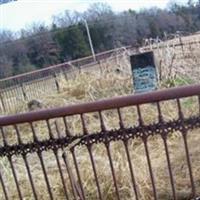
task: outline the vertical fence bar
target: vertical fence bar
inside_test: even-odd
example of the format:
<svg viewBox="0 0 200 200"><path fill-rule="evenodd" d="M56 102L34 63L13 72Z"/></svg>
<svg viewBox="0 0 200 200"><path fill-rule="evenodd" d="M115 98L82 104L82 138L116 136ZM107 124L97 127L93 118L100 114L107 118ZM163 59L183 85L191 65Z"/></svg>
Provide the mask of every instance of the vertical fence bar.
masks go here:
<svg viewBox="0 0 200 200"><path fill-rule="evenodd" d="M37 151L37 154L39 158L42 169L44 176L46 184L50 199L53 200L53 196L50 185L49 181L45 167L43 158L42 153L42 152L39 148ZM30 123L31 130L33 135L34 142L38 143L39 142L36 134L35 129L32 123Z"/></svg>
<svg viewBox="0 0 200 200"><path fill-rule="evenodd" d="M110 144L107 140L105 143L106 150L107 152L107 154L109 161L110 166L113 179L115 189L116 195L118 200L120 200L120 197L118 188L116 178L115 172L112 160L110 149ZM102 132L106 132L106 128L103 120L102 113L103 112L99 111L99 115L100 119L101 130Z"/></svg>
<svg viewBox="0 0 200 200"><path fill-rule="evenodd" d="M81 195L83 199L84 200L86 200L84 191L83 186L83 184L81 178L79 169L75 154L75 149L73 148L71 148L71 151L74 163L76 172L77 174L78 180L80 187L81 191Z"/></svg>
<svg viewBox="0 0 200 200"><path fill-rule="evenodd" d="M182 41L182 37L180 36L179 35L179 40L182 51L183 56L184 58L184 46Z"/></svg>
<svg viewBox="0 0 200 200"><path fill-rule="evenodd" d="M17 176L13 163L12 159L12 155L7 155L8 160L10 164L12 172L14 179L18 194L20 200L23 200L21 191L19 186L19 182ZM4 146L8 146L6 138L4 131L2 127L0 127L1 132L3 139Z"/></svg>
<svg viewBox="0 0 200 200"><path fill-rule="evenodd" d="M59 93L60 89L59 84L58 82L56 73L53 74L53 75L56 87L56 88Z"/></svg>
<svg viewBox="0 0 200 200"><path fill-rule="evenodd" d="M69 176L70 182L72 189L73 195L75 199L79 200L80 197L80 200L84 200L85 199L84 196L83 189L81 189L79 188L79 184L77 184L74 177L71 169L69 165L69 162L67 158L67 154L65 151L62 156L66 166L67 172ZM67 122L66 117L63 117L63 120L65 128L65 133L67 137L70 137L71 136L70 131L69 131ZM75 163L75 168L77 173L77 167ZM74 160L74 157L73 159L76 163L76 160ZM79 180L80 183L80 179L78 178ZM72 156L73 157L73 153ZM78 174L76 175L78 176ZM73 149L72 150L73 152ZM78 171L79 173L79 170ZM80 175L79 176L80 178Z"/></svg>
<svg viewBox="0 0 200 200"><path fill-rule="evenodd" d="M200 95L198 95L198 103L199 115L200 117Z"/></svg>
<svg viewBox="0 0 200 200"><path fill-rule="evenodd" d="M8 92L9 88L5 90L4 91L4 96L6 100L5 103L6 101L7 108L7 112L11 112L12 111L12 107L10 103L10 98L8 94Z"/></svg>
<svg viewBox="0 0 200 200"><path fill-rule="evenodd" d="M29 81L27 82L26 83L26 94L28 102L29 101L33 98L31 97L36 95L32 95L34 91L33 90L32 84L33 86L32 76L31 76Z"/></svg>
<svg viewBox="0 0 200 200"><path fill-rule="evenodd" d="M15 87L13 87L10 91L11 103L16 109L17 106L17 100L15 95L14 94Z"/></svg>
<svg viewBox="0 0 200 200"><path fill-rule="evenodd" d="M96 168L92 152L92 146L91 144L87 144L87 148L89 153L91 163L94 175L96 185L99 198L100 200L104 199L102 197L102 195L99 182L98 180ZM81 114L81 118L83 130L83 133L86 135L88 135L88 130L87 130L83 114Z"/></svg>
<svg viewBox="0 0 200 200"><path fill-rule="evenodd" d="M2 94L1 90L0 93L0 99L3 110L4 114L6 111L4 100Z"/></svg>
<svg viewBox="0 0 200 200"><path fill-rule="evenodd" d="M63 67L62 72L63 76L64 74L65 81L68 81L68 77L65 69Z"/></svg>
<svg viewBox="0 0 200 200"><path fill-rule="evenodd" d="M150 156L148 148L148 144L147 143L148 139L146 135L144 134L143 133L142 139L144 144L146 156L147 158L147 160L150 176L153 192L154 198L155 200L159 199L157 197L157 193L155 183L152 167ZM135 106L137 107L138 119L140 127L142 128L144 124L143 121L141 113L140 107L139 105Z"/></svg>
<svg viewBox="0 0 200 200"><path fill-rule="evenodd" d="M13 91L13 94L15 98L16 103L15 106L16 108L19 104L19 100L21 102L19 97L18 94L18 87L17 84Z"/></svg>
<svg viewBox="0 0 200 200"><path fill-rule="evenodd" d="M5 185L1 172L0 173L0 180L4 194L6 200L10 199L8 197L8 196Z"/></svg>
<svg viewBox="0 0 200 200"><path fill-rule="evenodd" d="M138 200L139 200L137 189L136 181L135 178L133 170L133 168L130 155L128 145L128 139L123 139L123 142L126 154L129 167L131 177L133 190L135 195L135 199ZM121 112L119 107L117 110L118 111L119 123L120 129L124 130L122 129L124 129L124 124L123 122Z"/></svg>
<svg viewBox="0 0 200 200"><path fill-rule="evenodd" d="M71 169L69 165L69 162L67 158L66 152L64 152L62 156L66 167L70 182L72 190L73 195L76 200L83 200L84 198L82 197L82 193L77 185Z"/></svg>
<svg viewBox="0 0 200 200"><path fill-rule="evenodd" d="M59 149L55 148L53 150L54 155L56 159L57 165L59 170L60 176L62 183L64 191L65 196L67 200L69 200L69 196L67 191L64 179L64 176L62 170L60 161L58 155L58 150ZM50 139L54 139L51 128L50 124L48 120L46 120L47 125L50 138Z"/></svg>
<svg viewBox="0 0 200 200"><path fill-rule="evenodd" d="M65 128L65 133L68 138L70 135L71 135L69 130L67 122L66 117L63 117L63 120Z"/></svg>
<svg viewBox="0 0 200 200"><path fill-rule="evenodd" d="M54 122L57 135L58 138L60 139L62 136L59 129L59 126L56 120L54 121L56 122Z"/></svg>
<svg viewBox="0 0 200 200"><path fill-rule="evenodd" d="M31 186L35 200L36 200L38 199L37 195L33 181L33 180L30 170L29 164L27 159L27 155L26 154L22 154L22 155L25 165L28 175L28 176ZM22 145L22 141L19 130L17 126L18 125L14 125L14 128L16 132L18 141L19 144Z"/></svg>
<svg viewBox="0 0 200 200"><path fill-rule="evenodd" d="M41 79L40 83L41 85L40 86L41 88L40 95L45 93L46 91L46 85L48 88L48 84L49 78L47 77L43 78L45 79Z"/></svg>
<svg viewBox="0 0 200 200"><path fill-rule="evenodd" d="M24 86L24 83L20 83L22 84L20 85L22 90L22 95L23 93L24 100L27 100L27 97Z"/></svg>
<svg viewBox="0 0 200 200"><path fill-rule="evenodd" d="M115 191L116 191L117 199L120 200L119 192L117 184L116 177L113 164L110 150L110 144L108 143L106 144L105 145L107 152L107 153L109 160L111 171L114 183Z"/></svg>
<svg viewBox="0 0 200 200"><path fill-rule="evenodd" d="M160 124L161 122L162 126L162 130L161 135L164 145L165 151L167 162L168 168L170 179L171 186L173 198L175 200L177 199L176 194L175 186L174 181L172 170L170 158L169 153L167 142L167 137L168 133L165 130L164 125L163 127L164 122L160 106L160 104L161 103L157 102L158 118Z"/></svg>
<svg viewBox="0 0 200 200"><path fill-rule="evenodd" d="M191 187L192 197L195 198L196 196L196 191L194 183L194 179L193 176L191 163L190 159L188 146L187 139L187 131L183 123L184 117L181 107L180 99L177 99L177 103L178 109L179 119L181 120L182 124L182 131L181 131L184 143L185 149L186 158L189 172L190 179L191 185L192 189Z"/></svg>
<svg viewBox="0 0 200 200"><path fill-rule="evenodd" d="M96 184L97 190L98 191L99 199L102 200L102 198L103 200L102 195L99 182L98 180L96 168L92 152L92 146L90 146L92 145L88 146L88 150L90 158L90 159L92 166L93 171Z"/></svg>
<svg viewBox="0 0 200 200"><path fill-rule="evenodd" d="M19 185L19 184L16 172L12 161L12 157L10 156L8 156L8 159L10 164L14 179L17 189L19 197L20 200L23 200L21 192Z"/></svg>
<svg viewBox="0 0 200 200"><path fill-rule="evenodd" d="M31 85L31 99L33 99L37 97L38 99L38 91L37 89L38 87L36 83L38 82L34 82L34 79Z"/></svg>

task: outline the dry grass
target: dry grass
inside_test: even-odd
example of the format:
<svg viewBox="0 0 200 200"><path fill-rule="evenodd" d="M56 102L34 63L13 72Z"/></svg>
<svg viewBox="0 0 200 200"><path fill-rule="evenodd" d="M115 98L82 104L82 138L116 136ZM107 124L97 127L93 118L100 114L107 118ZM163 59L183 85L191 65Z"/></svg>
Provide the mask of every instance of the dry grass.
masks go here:
<svg viewBox="0 0 200 200"><path fill-rule="evenodd" d="M109 72L84 73L67 81L63 77L60 82L62 86L61 93L41 98L46 107L59 106L88 101L93 101L98 99L128 94L132 93L132 83L131 76L127 76L127 72L116 73L114 69ZM188 198L190 191L190 184L186 162L182 137L180 133L175 133L169 136L168 142L173 171L175 179L177 193L180 200ZM162 139L158 136L149 139L149 148L159 199L171 199L171 191L165 153ZM130 151L137 183L137 187L140 199L145 200L152 199L152 190L151 185L143 142L139 139L135 139L130 141L128 146ZM121 199L134 199L134 194L131 186L130 173L124 147L122 142L113 142L110 147ZM111 172L105 146L103 144L93 146L93 153L100 185L104 199L116 199ZM82 180L87 199L91 200L99 198L98 197L88 151L84 146L76 148L75 152L80 170ZM64 199L62 185L54 155L50 152L45 152L43 155L47 172L55 199ZM200 137L198 129L188 134L188 141L197 191L200 192L200 161L199 156L200 150L198 147ZM31 171L39 198L40 199L48 199L49 197L46 188L39 160L37 154L28 155L28 160L31 165ZM24 199L34 199L32 195L31 189L26 172L23 159L19 157L13 157L13 162L16 168L17 174ZM6 188L8 189L11 199L18 199L17 192L8 160L4 157L0 162L1 173L6 181ZM123 118L126 128L137 124L137 116L135 107L123 108L122 111ZM162 103L162 109L165 120L177 118L177 104L173 101ZM89 132L92 133L100 131L100 123L97 113L86 114L85 118ZM145 123L157 122L157 113L155 112L156 106L152 104L141 107ZM103 116L108 129L119 128L119 123L116 110L103 112ZM197 99L192 98L190 99L185 99L182 103L184 110L184 115L189 116L194 115L197 111ZM80 116L72 116L67 118L68 123L71 133L77 134L82 132ZM42 140L48 138L48 132L45 122L40 122L34 124L38 137ZM27 123L19 126L24 142L32 141L31 132L30 128ZM6 127L6 136L9 144L15 144L16 140L15 131L10 127ZM69 180L64 163L61 157L61 150L59 155L66 182L67 188L71 191ZM64 125L62 119L56 119L59 126L60 132L64 135ZM69 156L69 163L74 174L74 165L69 151L65 149ZM51 123L52 133L56 135L54 120ZM3 193L1 192L0 199L3 199ZM74 199L71 195L70 199Z"/></svg>

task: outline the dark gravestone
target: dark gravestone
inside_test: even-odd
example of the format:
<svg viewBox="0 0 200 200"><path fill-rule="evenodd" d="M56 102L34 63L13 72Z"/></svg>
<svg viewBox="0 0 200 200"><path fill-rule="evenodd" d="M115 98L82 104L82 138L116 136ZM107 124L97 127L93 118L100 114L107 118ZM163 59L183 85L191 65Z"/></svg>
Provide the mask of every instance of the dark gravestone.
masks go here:
<svg viewBox="0 0 200 200"><path fill-rule="evenodd" d="M131 65L133 77L134 88L136 93L152 91L156 89L157 87L157 80L156 67L153 52L145 52L147 53L142 53L134 55L131 56Z"/></svg>

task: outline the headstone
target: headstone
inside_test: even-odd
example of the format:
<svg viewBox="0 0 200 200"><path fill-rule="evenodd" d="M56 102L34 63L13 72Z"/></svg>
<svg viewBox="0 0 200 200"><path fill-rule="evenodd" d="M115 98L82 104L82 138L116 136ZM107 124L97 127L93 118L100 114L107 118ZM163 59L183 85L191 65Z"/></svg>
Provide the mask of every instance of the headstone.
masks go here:
<svg viewBox="0 0 200 200"><path fill-rule="evenodd" d="M155 63L154 56L153 52L144 52L146 53L142 53L134 55L131 56L131 65L133 77L133 81L134 87L136 93L146 92L155 90L157 87L157 78L156 67Z"/></svg>

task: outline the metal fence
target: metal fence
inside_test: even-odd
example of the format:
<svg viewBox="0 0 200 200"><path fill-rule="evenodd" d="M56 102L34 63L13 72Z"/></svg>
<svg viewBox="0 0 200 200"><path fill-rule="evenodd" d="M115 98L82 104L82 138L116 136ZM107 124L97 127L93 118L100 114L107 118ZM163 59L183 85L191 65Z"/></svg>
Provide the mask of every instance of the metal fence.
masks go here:
<svg viewBox="0 0 200 200"><path fill-rule="evenodd" d="M62 73L66 73L70 72L75 69L71 67L74 66L79 69L84 66L93 63L97 63L101 60L108 58L118 51L122 51L127 50L137 51L138 47L134 46L125 46L127 47L123 47L114 49L100 53L96 54L96 60L94 60L93 56L90 56L74 60L56 65L51 66L43 69L37 70L14 76L6 78L0 80L0 89L3 89L11 87L18 85L20 85L20 86L25 83L40 79L51 76L56 76L56 74ZM200 41L183 42L182 37L179 37L179 41L173 42L169 44L165 44L165 42L155 40L151 39L144 45L147 45L140 48L139 49L142 51L147 51L160 48L173 47L179 47L183 48L183 46L189 46L200 43Z"/></svg>
<svg viewBox="0 0 200 200"><path fill-rule="evenodd" d="M101 66L104 62L111 61L116 59L118 60L122 54L132 49L129 47L123 47L121 48L115 49L101 53L96 55L96 61L94 61L92 56L75 60L46 68L23 74L3 79L0 80L0 110L1 114L16 113L16 108L26 102L36 98L40 99L42 95L46 94L50 95L60 91L60 81L63 78L67 80L72 78L75 74L79 74L83 71L86 71L95 67L101 70Z"/></svg>
<svg viewBox="0 0 200 200"><path fill-rule="evenodd" d="M81 67L86 66L86 68L88 64L95 63L93 64L97 63L102 60L108 58L114 54L114 53L130 49L132 48L129 46L125 47L123 47L106 51L105 52L96 54L96 60L95 62L93 56L90 56L74 60L63 63L56 65L51 66L46 68L37 70L14 76L6 78L0 80L0 88L3 89L11 87L18 85L21 85L25 83L51 76L54 76L60 73L67 73L77 69L79 70Z"/></svg>
<svg viewBox="0 0 200 200"><path fill-rule="evenodd" d="M183 42L182 38L180 37L178 42L174 42L169 40L170 41L161 41L154 39L156 40L151 40L146 43L146 47L145 45L142 49L143 51L147 51L155 49L168 48L181 48L182 51L184 51L184 47L188 48L189 46L189 48L193 45L195 45L200 44L200 41L199 40L197 41Z"/></svg>
<svg viewBox="0 0 200 200"><path fill-rule="evenodd" d="M166 46L165 42L157 42L151 43L151 42L146 46L144 46L140 48L132 46L128 46L110 50L105 52L96 54L96 60L95 62L93 56L90 56L74 60L56 65L51 66L43 69L37 70L14 76L6 78L0 80L0 88L3 89L11 87L16 86L16 85L21 86L25 83L50 77L56 77L56 75L62 73L62 74L66 74L71 72L75 70L81 70L81 68L87 68L87 65L92 64L96 64L100 61L108 58L114 54L118 52L124 52L125 50L129 50L134 52L139 50L140 51L149 51L155 49L170 47L179 47L183 48L185 46L189 46L200 43L199 41L186 42L186 43L182 41L181 37L179 41L179 42L168 44Z"/></svg>
<svg viewBox="0 0 200 200"><path fill-rule="evenodd" d="M109 99L59 108L37 111L0 118L1 143L0 150L0 171L1 199L138 199L196 199L200 194L199 155L200 101L200 85L193 85L184 87L169 89L147 93ZM142 147L143 153L135 153ZM161 170L164 175L159 178ZM135 160L138 155L140 159ZM139 160L143 160L142 165ZM161 160L158 162L159 156Z"/></svg>
<svg viewBox="0 0 200 200"><path fill-rule="evenodd" d="M179 48L182 52L181 56L188 56L184 53L189 46L197 44L197 41L194 42L186 43L181 42L169 44L166 45L161 42L144 47L140 48L132 47L124 47L116 49L97 54L95 63L92 56L83 58L53 66L43 69L11 77L0 80L0 110L1 114L5 114L16 113L26 111L23 105L32 100L36 98L38 99L45 94L50 95L60 91L60 80L66 79L67 80L79 73L83 71L94 70L101 70L103 63L106 62L120 59L120 56L127 52L130 54L133 54L138 51L145 52L145 51L156 50L162 48ZM193 54L190 51L189 54Z"/></svg>

